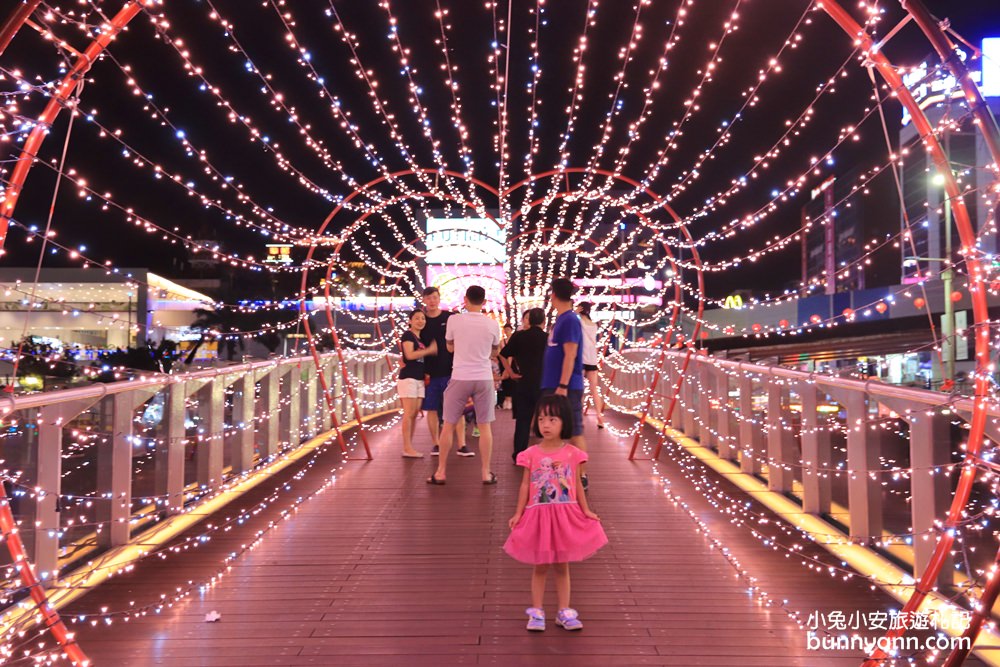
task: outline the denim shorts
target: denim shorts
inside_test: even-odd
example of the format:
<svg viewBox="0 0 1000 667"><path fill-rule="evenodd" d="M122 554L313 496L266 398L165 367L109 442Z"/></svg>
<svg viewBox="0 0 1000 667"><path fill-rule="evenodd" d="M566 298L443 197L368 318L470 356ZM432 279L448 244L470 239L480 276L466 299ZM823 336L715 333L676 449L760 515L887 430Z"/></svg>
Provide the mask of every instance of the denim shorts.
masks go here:
<svg viewBox="0 0 1000 667"><path fill-rule="evenodd" d="M425 388L425 392L421 408L423 410L436 412L440 414L442 411L444 391L448 384L449 380L449 376L443 376L439 377L430 377L429 382Z"/></svg>

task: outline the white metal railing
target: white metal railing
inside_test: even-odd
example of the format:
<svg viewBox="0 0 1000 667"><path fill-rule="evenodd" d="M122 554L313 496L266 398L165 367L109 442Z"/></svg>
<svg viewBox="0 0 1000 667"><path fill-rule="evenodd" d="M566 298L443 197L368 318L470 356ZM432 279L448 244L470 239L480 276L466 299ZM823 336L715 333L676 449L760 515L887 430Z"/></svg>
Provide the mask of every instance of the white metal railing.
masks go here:
<svg viewBox="0 0 1000 667"><path fill-rule="evenodd" d="M357 400L362 417L396 406L395 386L389 380L397 365L391 355L346 351L343 369L334 353L321 356L320 366L333 402L332 413L324 399L314 358L305 357L260 361L174 375L151 374L128 381L92 385L51 392L16 396L0 396L0 411L8 431L0 443L20 529L40 580L57 579L61 565L86 542L90 551L126 545L140 532L160 519L192 509L228 483L300 446L304 441L330 429L334 418L341 424L356 418L343 382L374 387Z"/></svg>
<svg viewBox="0 0 1000 667"><path fill-rule="evenodd" d="M830 515L834 480L839 478L846 487L845 499L850 538L870 546L883 541L887 510L883 490L886 469L880 460L882 437L870 427L881 418L901 419L907 427L908 446L909 508L915 577L919 577L934 551L936 531L951 502L950 474L957 460L951 429L953 419L969 420L974 399L925 390L811 373L779 366L767 366L697 354L692 356L669 425L714 451L721 458L737 464L743 472L764 477L770 490L798 499L804 512L816 515ZM651 388L653 393L648 416L665 419L687 352L633 349L611 359L604 373L611 404L619 410L642 414ZM987 406L987 437L1000 443L999 410L995 401ZM833 450L834 432L843 436L846 456ZM951 583L952 567L945 567L941 583Z"/></svg>

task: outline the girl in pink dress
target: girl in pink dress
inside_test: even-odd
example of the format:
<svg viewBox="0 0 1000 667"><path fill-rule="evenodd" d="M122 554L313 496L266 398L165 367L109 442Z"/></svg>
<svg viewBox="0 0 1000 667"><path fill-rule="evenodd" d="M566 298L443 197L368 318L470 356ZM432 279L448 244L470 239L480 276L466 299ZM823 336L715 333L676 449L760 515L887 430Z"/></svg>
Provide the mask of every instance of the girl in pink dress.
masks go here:
<svg viewBox="0 0 1000 667"><path fill-rule="evenodd" d="M542 606L546 580L550 566L555 572L559 610L555 623L567 630L580 630L583 626L576 611L570 607L570 585L569 562L586 559L608 542L598 516L590 510L585 494L576 495L581 487L579 465L587 461L587 453L566 442L571 437L572 417L568 398L560 395L550 395L540 398L535 412L534 431L543 441L518 454L516 463L525 469L519 492L517 508L509 523L511 531L503 549L518 561L534 565L531 583L532 607L526 610L529 620L526 628L531 631L544 631L545 618Z"/></svg>

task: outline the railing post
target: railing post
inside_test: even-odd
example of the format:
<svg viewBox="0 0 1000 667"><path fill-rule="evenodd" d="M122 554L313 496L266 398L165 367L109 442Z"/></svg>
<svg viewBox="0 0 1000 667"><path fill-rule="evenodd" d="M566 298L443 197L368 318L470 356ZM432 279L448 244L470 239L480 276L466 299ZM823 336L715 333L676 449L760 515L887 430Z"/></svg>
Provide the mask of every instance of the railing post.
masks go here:
<svg viewBox="0 0 1000 667"><path fill-rule="evenodd" d="M48 585L58 577L58 561L60 526L60 518L58 501L61 493L63 420L52 422L44 417L39 424L36 452L36 458L32 478L26 481L45 492L43 496L36 496L33 501L33 513L34 525L29 554L34 563L39 578Z"/></svg>
<svg viewBox="0 0 1000 667"><path fill-rule="evenodd" d="M184 461L186 438L185 416L187 392L186 382L172 382L166 389L166 396L164 404L164 420L166 424L165 441L157 444L154 454L154 483L155 493L163 499L165 510L168 515L178 514L182 511L184 503L183 495L185 466Z"/></svg>
<svg viewBox="0 0 1000 667"><path fill-rule="evenodd" d="M681 393L683 397L682 404L683 411L682 416L683 432L689 437L696 437L697 433L697 428L695 419L697 407L695 401L695 383L693 380L694 370L689 366L686 372Z"/></svg>
<svg viewBox="0 0 1000 667"><path fill-rule="evenodd" d="M794 461L797 461L792 433L786 429L786 424L791 425L787 408L788 398L788 390L783 381L773 378L769 378L766 385L767 399L767 423L768 481L768 488L779 493L790 493L793 489L794 473L788 466Z"/></svg>
<svg viewBox="0 0 1000 667"><path fill-rule="evenodd" d="M927 416L925 407L914 405L908 416L910 431L910 463L913 469L911 477L911 504L915 571L914 577L920 579L934 551L938 536L935 530L935 520L946 515L950 500L951 444L948 420L941 415ZM950 556L939 574L938 585L951 585L955 569Z"/></svg>
<svg viewBox="0 0 1000 667"><path fill-rule="evenodd" d="M753 409L753 376L743 372L738 379L740 424L739 422L740 460L741 470L746 473L759 475L762 470L761 454L763 450L762 427L754 423L755 417Z"/></svg>
<svg viewBox="0 0 1000 667"><path fill-rule="evenodd" d="M711 363L704 359L698 362L699 370L697 374L699 382L698 392L699 442L703 447L712 448L716 439L713 435L713 428L716 424L715 416L717 411L712 409L712 397L714 390L714 375Z"/></svg>
<svg viewBox="0 0 1000 667"><path fill-rule="evenodd" d="M304 429L303 438L312 438L318 432L317 403L317 384L318 380L315 365L311 363L304 364L303 378L303 382L305 386L305 391L301 393L302 399L301 408L303 417Z"/></svg>
<svg viewBox="0 0 1000 667"><path fill-rule="evenodd" d="M253 467L254 452L254 437L255 393L256 387L255 378L253 372L247 372L236 383L232 416L232 421L236 431L231 457L233 474L241 474L247 472Z"/></svg>
<svg viewBox="0 0 1000 667"><path fill-rule="evenodd" d="M332 427L332 420L330 412L330 408L325 399L319 402L319 415L322 432L328 432ZM328 381L327 386L329 391L334 391L331 380L337 372L335 361L331 359L322 364L321 371L323 375Z"/></svg>
<svg viewBox="0 0 1000 667"><path fill-rule="evenodd" d="M670 387L668 393L672 402L675 391L677 392L676 404L671 415L671 427L679 431L683 429L683 391L677 391L677 383L680 377L680 367L676 356L672 356L669 373L670 381Z"/></svg>
<svg viewBox="0 0 1000 667"><path fill-rule="evenodd" d="M209 381L198 393L199 410L202 420L202 432L196 447L197 482L204 489L218 489L223 482L225 383L220 376Z"/></svg>
<svg viewBox="0 0 1000 667"><path fill-rule="evenodd" d="M301 406L302 365L296 364L291 366L287 375L287 387L285 393L287 400L287 415L288 423L286 432L288 447L295 448L301 443L302 421Z"/></svg>
<svg viewBox="0 0 1000 667"><path fill-rule="evenodd" d="M338 423L345 424L347 412L346 395L343 379L345 373L350 371L348 370L352 359L348 358L343 361L344 369L339 368L340 361L337 362L337 367L335 367L333 388L334 394L334 402Z"/></svg>
<svg viewBox="0 0 1000 667"><path fill-rule="evenodd" d="M103 547L119 546L128 543L130 534L131 489L133 416L135 398L132 392L122 392L106 400L112 401L111 436L99 443L97 453L97 487L104 497L97 505L97 518L101 525L98 534L98 544Z"/></svg>
<svg viewBox="0 0 1000 667"><path fill-rule="evenodd" d="M850 527L850 537L860 540L867 539L880 540L882 535L882 501L880 477L876 474L873 478L871 474L879 470L879 452L878 439L868 437L868 406L866 394L861 391L834 389L833 394L846 409L848 488Z"/></svg>
<svg viewBox="0 0 1000 667"><path fill-rule="evenodd" d="M280 398L280 380L281 366L278 365L268 371L261 381L261 405L262 412L265 416L261 428L263 439L261 450L261 458L268 461L275 456L278 451L280 438L279 434L280 418L279 408Z"/></svg>
<svg viewBox="0 0 1000 667"><path fill-rule="evenodd" d="M818 417L819 393L813 384L808 382L800 382L798 388L801 404L801 430L802 456L803 510L808 513L817 514L828 514L831 508L831 491L830 470L832 463L831 435L828 429L820 428Z"/></svg>
<svg viewBox="0 0 1000 667"><path fill-rule="evenodd" d="M360 358L356 360L355 374L355 386L359 388L355 390L355 401L357 405L358 414L365 416L367 412L364 405L361 401L361 396L360 387L365 387L366 373L368 364L364 363L363 359ZM359 424L356 428L361 429L361 425Z"/></svg>
<svg viewBox="0 0 1000 667"><path fill-rule="evenodd" d="M734 460L734 449L731 440L735 432L729 398L730 384L729 375L724 368L718 368L715 374L715 392L718 403L718 415L716 420L717 440L718 455L723 459L728 460Z"/></svg>

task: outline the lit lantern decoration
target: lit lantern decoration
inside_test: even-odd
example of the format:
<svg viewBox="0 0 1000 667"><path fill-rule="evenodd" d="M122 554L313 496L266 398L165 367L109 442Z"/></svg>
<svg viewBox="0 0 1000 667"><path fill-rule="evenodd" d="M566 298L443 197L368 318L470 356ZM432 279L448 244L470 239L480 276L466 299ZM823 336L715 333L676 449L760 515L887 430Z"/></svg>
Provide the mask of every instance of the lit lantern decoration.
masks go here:
<svg viewBox="0 0 1000 667"><path fill-rule="evenodd" d="M706 339L709 337L709 333L706 331L701 331L700 334L701 339Z"/></svg>
<svg viewBox="0 0 1000 667"><path fill-rule="evenodd" d="M913 302L914 307L918 309L923 308L926 304L926 300L921 297L917 297Z"/></svg>
<svg viewBox="0 0 1000 667"><path fill-rule="evenodd" d="M845 308L842 312L843 316L848 319L852 319L854 315L854 310L851 308Z"/></svg>
<svg viewBox="0 0 1000 667"><path fill-rule="evenodd" d="M723 331L724 334L731 335L735 333L735 329L734 327L730 325L731 326L726 326Z"/></svg>
<svg viewBox="0 0 1000 667"><path fill-rule="evenodd" d="M754 323L752 326L752 330L756 333L761 331L762 330L762 326L758 323Z"/></svg>
<svg viewBox="0 0 1000 667"><path fill-rule="evenodd" d="M779 327L784 328L788 327L789 326L789 322L787 319L783 319L779 321Z"/></svg>
<svg viewBox="0 0 1000 667"><path fill-rule="evenodd" d="M822 321L822 317L818 314L814 314L810 317L810 321L814 324L818 324Z"/></svg>
<svg viewBox="0 0 1000 667"><path fill-rule="evenodd" d="M961 301L963 297L963 292L956 290L951 293L950 297L952 302L956 303Z"/></svg>
<svg viewBox="0 0 1000 667"><path fill-rule="evenodd" d="M887 304L883 302L880 302L876 304L875 308L878 313L882 314L886 312L888 308Z"/></svg>

